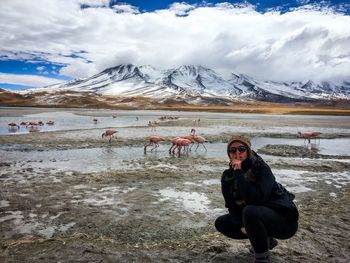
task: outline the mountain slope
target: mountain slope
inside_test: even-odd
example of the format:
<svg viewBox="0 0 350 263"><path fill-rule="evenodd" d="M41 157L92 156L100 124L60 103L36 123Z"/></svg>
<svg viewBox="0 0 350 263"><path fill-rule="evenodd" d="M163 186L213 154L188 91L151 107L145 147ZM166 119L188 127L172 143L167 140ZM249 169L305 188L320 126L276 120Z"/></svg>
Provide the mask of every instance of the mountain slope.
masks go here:
<svg viewBox="0 0 350 263"><path fill-rule="evenodd" d="M188 65L184 65L174 69L160 70L148 65L139 67L131 64L123 64L115 67L109 68L89 78L70 81L66 83L54 85L37 89L33 89L27 92L40 92L44 91L53 93L57 91L86 92L94 93L98 95L108 96L129 97L143 97L161 100L173 99L178 100L188 100L193 103L199 103L210 100L249 99L274 102L284 102L317 100L350 99L350 82L346 81L337 83L328 81L317 83L312 81L284 83L256 80L246 75L232 73L230 77L226 79L215 71L201 66Z"/></svg>

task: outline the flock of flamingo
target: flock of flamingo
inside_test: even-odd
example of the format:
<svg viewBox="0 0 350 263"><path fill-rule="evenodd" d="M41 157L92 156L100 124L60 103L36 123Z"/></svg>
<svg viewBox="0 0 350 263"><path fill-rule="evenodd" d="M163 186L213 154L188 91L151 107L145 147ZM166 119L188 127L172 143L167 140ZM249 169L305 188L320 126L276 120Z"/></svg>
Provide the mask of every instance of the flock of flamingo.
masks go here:
<svg viewBox="0 0 350 263"><path fill-rule="evenodd" d="M183 154L188 153L196 142L197 146L195 150L196 152L201 144L206 151L208 150L203 143L208 142L204 137L195 134L196 130L192 127L190 134L182 136L175 137L171 139L171 146L169 149L169 154L176 154L180 155L182 150ZM144 151L146 154L148 146L152 146L151 151L156 150L160 145L158 144L166 139L160 136L153 135L148 138L147 142L144 146ZM108 129L102 134L102 138L109 137L109 142L111 145L111 140L118 131L114 129Z"/></svg>
<svg viewBox="0 0 350 263"><path fill-rule="evenodd" d="M206 152L207 150L204 143L208 142L206 138L196 134L196 130L192 128L189 135L175 137L171 139L171 146L169 149L169 154L176 154L180 155L182 150L184 154L191 150L194 144L198 144L195 150L196 152L200 145L202 145ZM10 132L15 132L19 130L23 125L31 132L39 131L39 127L44 125L45 122L39 121L37 122L21 122L20 125L13 122L8 124L8 128ZM146 154L148 146L152 146L151 151L155 150L159 147L159 143L166 140L160 136L153 135L148 138L147 142L144 146L144 151ZM318 139L321 134L320 132L313 131L311 132L298 132L298 136L301 138L304 138L304 144L306 141L310 144L312 139ZM111 140L118 131L114 129L108 129L102 134L102 138L107 137L109 138L109 144L111 144ZM159 125L159 121L149 121L147 126L151 128L151 131L155 131L157 126ZM200 118L192 120L193 124L199 126L200 122ZM45 123L48 125L54 125L55 121L50 120ZM167 119L171 117L166 116L163 116L159 119L161 120ZM98 120L94 117L93 122L96 124ZM116 118L115 114L112 118Z"/></svg>
<svg viewBox="0 0 350 263"><path fill-rule="evenodd" d="M182 150L183 153L188 153L196 142L197 146L195 150L196 152L201 144L206 151L208 150L203 143L208 142L206 138L196 134L196 130L192 127L190 134L182 136L175 137L171 139L171 146L169 150L169 154L176 154L180 155ZM148 138L148 140L144 146L144 151L146 154L148 146L152 146L151 151L155 150L161 145L158 143L165 141L165 138L160 136L153 135ZM106 137L110 138L108 139L110 145L112 139L118 131L114 129L108 129L102 133L102 138ZM153 120L148 122L147 126L150 127L151 131L155 131L157 126L160 124L158 120ZM178 119L178 117L166 116L162 116L158 119L163 120L171 119L169 120ZM200 122L200 118L193 120L193 124L199 126ZM94 123L96 123L98 119L93 119ZM112 117L115 118L115 116ZM138 121L138 116L137 119Z"/></svg>
<svg viewBox="0 0 350 263"><path fill-rule="evenodd" d="M197 132L196 131L193 127L189 135L187 135L175 137L171 139L171 146L169 149L169 153L171 154L175 154L177 149L177 154L179 155L181 154L181 150L183 150L183 153L188 153L196 142L197 146L195 150L196 152L198 148L201 144L207 152L207 149L204 144L205 142L209 142L203 137L195 134ZM144 152L146 153L148 147L152 145L154 147L150 150L152 151L159 147L159 143L166 140L163 137L159 136L150 136L148 141L144 146Z"/></svg>
<svg viewBox="0 0 350 263"><path fill-rule="evenodd" d="M21 122L20 125L16 124L17 123L12 122L8 124L8 128L9 132L17 132L19 129L20 131L21 126L25 126L26 129L30 132L35 132L40 130L39 127L45 125L43 121L39 121L37 122ZM50 120L46 122L46 124L51 126L55 124L55 122L51 120Z"/></svg>

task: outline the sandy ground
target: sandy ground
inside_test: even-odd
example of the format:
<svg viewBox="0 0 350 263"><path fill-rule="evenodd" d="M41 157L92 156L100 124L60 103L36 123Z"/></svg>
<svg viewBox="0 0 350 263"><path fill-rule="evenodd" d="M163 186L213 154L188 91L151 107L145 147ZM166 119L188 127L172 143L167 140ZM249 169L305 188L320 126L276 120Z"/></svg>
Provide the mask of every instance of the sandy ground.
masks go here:
<svg viewBox="0 0 350 263"><path fill-rule="evenodd" d="M216 217L226 212L221 194L219 181L222 173L226 166L226 160L218 158L199 158L188 155L178 157L169 155L160 157L149 152L145 158L125 160L125 165L118 169L87 173L62 170L59 166L54 169L36 166L34 162L17 159L0 161L1 172L0 177L1 188L0 197L0 262L253 262L253 258L249 251L249 242L231 240L216 232L213 224ZM339 156L332 159L327 156L307 154L303 149L286 145L282 147L268 146L260 151L277 156L285 156L281 159L271 159L269 163L274 171L280 174L279 179L288 181L291 189L293 185L289 179L302 180L307 191L296 191L296 199L300 212L300 226L296 235L288 240L280 240L272 255L272 262L350 262L350 246L348 240L350 232L350 211L349 156ZM40 147L40 151L74 149L81 148L81 137L68 136L67 131L48 133L36 133L13 136L0 136L0 145L7 145L11 137L11 143L18 145L31 143ZM114 141L120 146L137 145L141 147L146 138L138 138L131 142L122 137ZM100 139L91 139L83 148L96 147L102 143ZM221 141L227 139L225 133L217 136L206 136L214 140ZM34 149L18 149L30 154ZM287 174L283 178L283 170Z"/></svg>

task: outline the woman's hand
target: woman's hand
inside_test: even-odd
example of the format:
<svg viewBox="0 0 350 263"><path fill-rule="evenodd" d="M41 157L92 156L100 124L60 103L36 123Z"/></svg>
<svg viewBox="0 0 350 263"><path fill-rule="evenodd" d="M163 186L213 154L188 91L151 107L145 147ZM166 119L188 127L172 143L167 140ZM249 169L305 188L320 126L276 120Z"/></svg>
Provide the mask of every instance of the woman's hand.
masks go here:
<svg viewBox="0 0 350 263"><path fill-rule="evenodd" d="M234 170L240 170L241 168L241 162L242 164L241 160L235 159L231 159L230 162L230 167Z"/></svg>
<svg viewBox="0 0 350 263"><path fill-rule="evenodd" d="M237 205L239 205L240 206L245 204L245 201L242 199L237 200L235 201Z"/></svg>
<svg viewBox="0 0 350 263"><path fill-rule="evenodd" d="M241 227L240 229L243 234L247 234L245 227Z"/></svg>

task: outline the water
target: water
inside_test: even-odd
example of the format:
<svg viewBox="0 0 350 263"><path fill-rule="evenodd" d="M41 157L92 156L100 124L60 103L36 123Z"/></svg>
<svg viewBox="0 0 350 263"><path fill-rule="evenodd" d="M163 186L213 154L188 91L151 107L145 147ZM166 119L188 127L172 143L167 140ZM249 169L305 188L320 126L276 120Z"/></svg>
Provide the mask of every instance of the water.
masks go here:
<svg viewBox="0 0 350 263"><path fill-rule="evenodd" d="M192 147L192 151L187 154L178 156L169 154L170 144L164 143L155 151L150 152L151 148L144 155L143 146L135 147L129 147L107 146L97 148L85 149L60 150L48 151L33 151L29 152L0 150L1 158L3 162L12 162L20 160L24 164L23 168L32 167L50 168L65 171L70 170L82 172L93 172L104 171L114 169L135 167L139 160L159 160L169 158L193 158L195 163L195 158L214 158L224 160L227 158L226 149L226 143L206 143L207 151L200 145L196 152ZM322 140L318 146L320 154L350 156L350 139L338 139ZM284 144L302 146L304 141L296 139L283 139L261 138L254 138L252 141L254 151L257 150L267 144L274 144L272 145ZM267 159L278 158L269 156Z"/></svg>
<svg viewBox="0 0 350 263"><path fill-rule="evenodd" d="M316 140L312 140L312 144L304 143L302 139L292 139L276 138L258 137L256 138L252 138L251 142L253 146L252 148L257 150L268 144L277 145L287 145L311 147L318 149L318 154L329 155L341 155L350 156L350 138L325 139Z"/></svg>
<svg viewBox="0 0 350 263"><path fill-rule="evenodd" d="M48 125L40 126L40 131L56 131L89 129L113 127L113 128L130 127L147 127L148 122L154 120L158 120L160 116L174 116L187 120L190 126L193 119L200 118L205 127L201 127L202 132L208 134L217 133L218 130L225 132L284 132L293 133L315 130L325 133L350 133L350 117L346 116L323 116L275 115L253 114L227 113L191 112L171 111L133 111L91 110L76 110L49 109L45 112L22 114L27 111L36 112L32 109L11 108L10 110L19 113L5 116L7 114L0 114L0 135L15 134L24 134L29 132L23 125L18 131L9 131L8 124L12 122L19 124L22 122L41 121L45 123L50 120L54 121L56 125L50 126ZM0 108L1 112L9 111L9 108ZM96 124L92 120L96 118L98 120ZM40 109L42 112L46 109Z"/></svg>
<svg viewBox="0 0 350 263"><path fill-rule="evenodd" d="M118 129L118 137L126 140L130 138L141 138L156 134L160 136L176 136L189 134L193 118L200 118L203 126L195 127L198 134L215 135L221 133L248 132L253 134L259 132L296 133L300 131L316 130L325 133L335 133L350 134L350 117L345 116L306 116L225 113L191 112L149 111L122 111L100 110L61 110L51 109L46 112L40 112L21 115L25 110L17 108L18 114L13 117L0 117L0 135L10 134L6 125L10 122L20 123L22 121L45 121L52 120L56 122L54 126L43 125L41 131L55 131L80 130L76 133L71 132L59 135L73 139L77 137L87 139L101 137L100 128L112 127ZM71 170L83 172L94 172L133 166L140 161L148 161L146 159L185 158L210 158L227 159L226 150L226 143L206 143L207 151L201 146L194 152L196 145L188 155L178 157L170 155L168 151L170 147L169 142L163 142L157 151L150 152L150 147L145 155L143 151L143 145L132 147L121 147L115 143L109 146L103 142L99 148L60 150L54 150L39 152L27 145L9 145L10 141L5 145L0 145L1 162L13 162L20 161L23 167L37 167L58 169L66 171ZM335 139L322 139L318 141L312 141L311 146L318 149L319 154L330 155L339 155L350 156L350 138L337 138ZM278 145L283 144L307 147L303 139L288 139L260 137L252 137L252 149L257 150L267 144ZM182 122L173 126L159 126L156 131L151 131L147 126L149 120L158 120L160 116L177 116ZM16 134L29 133L22 126ZM34 150L29 152L20 151L24 149ZM93 122L94 117L98 119L97 124ZM6 108L7 112L13 110ZM188 124L182 126L183 122Z"/></svg>
<svg viewBox="0 0 350 263"><path fill-rule="evenodd" d="M18 125L22 122L35 122L42 121L46 124L38 128L43 132L48 131L57 131L72 130L89 129L113 127L143 126L147 124L154 116L139 116L122 115L118 114L114 119L112 115L110 116L99 116L97 117L93 115L89 116L83 116L68 112L50 112L48 113L29 114L22 117L0 117L0 135L15 134L22 134L29 133L28 129L24 126L20 126L20 130L9 131L8 127L8 123L13 122L19 124ZM55 124L51 126L45 123L50 120L54 120ZM97 123L94 123L93 119L97 118ZM138 120L135 118L138 117Z"/></svg>

